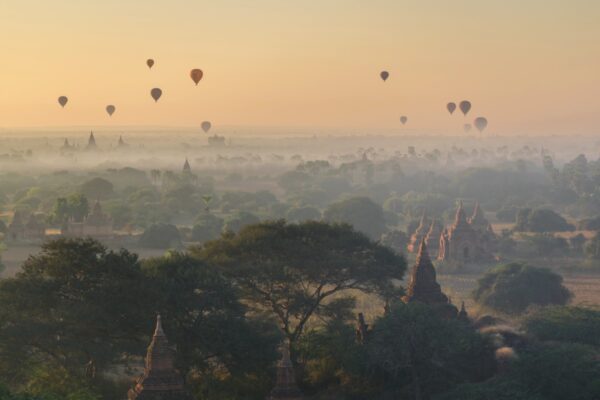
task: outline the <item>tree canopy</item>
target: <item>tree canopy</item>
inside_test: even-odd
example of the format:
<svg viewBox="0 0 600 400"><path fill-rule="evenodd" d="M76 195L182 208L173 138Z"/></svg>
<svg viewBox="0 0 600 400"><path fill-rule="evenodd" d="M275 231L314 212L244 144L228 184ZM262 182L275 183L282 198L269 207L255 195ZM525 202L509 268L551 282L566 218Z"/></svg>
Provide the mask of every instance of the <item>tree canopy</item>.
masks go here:
<svg viewBox="0 0 600 400"><path fill-rule="evenodd" d="M377 204L367 197L353 197L330 205L325 211L323 217L327 221L342 223L347 223L351 225L357 230L364 233L374 239L379 238L381 234L386 231L385 220L382 207Z"/></svg>
<svg viewBox="0 0 600 400"><path fill-rule="evenodd" d="M531 305L538 305L543 306L556 304L561 305L566 304L572 296L569 290L563 285L561 276L547 269L529 266L517 263L512 263L497 267L487 273L478 281L478 285L473 294L475 300L485 306L506 313L521 313Z"/></svg>
<svg viewBox="0 0 600 400"><path fill-rule="evenodd" d="M262 309L272 312L286 336L293 342L301 335L311 316L323 314L326 310L326 304L336 295L341 295L351 289L380 293L390 292L390 279L402 279L406 266L404 259L385 247L373 242L347 225L332 225L321 222L307 222L300 224L289 224L284 221L276 221L247 226L237 234L230 234L192 250L194 255L211 264L219 266L244 291L244 295Z"/></svg>

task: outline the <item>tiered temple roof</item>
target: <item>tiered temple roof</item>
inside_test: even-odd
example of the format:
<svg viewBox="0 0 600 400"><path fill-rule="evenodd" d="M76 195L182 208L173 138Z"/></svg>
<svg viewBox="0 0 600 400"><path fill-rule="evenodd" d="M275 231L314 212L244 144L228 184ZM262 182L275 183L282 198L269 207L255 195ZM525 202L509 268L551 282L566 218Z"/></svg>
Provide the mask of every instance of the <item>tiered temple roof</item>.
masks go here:
<svg viewBox="0 0 600 400"><path fill-rule="evenodd" d="M449 304L449 299L441 290L441 288L436 279L436 272L428 253L425 240L422 240L417 257L415 265L413 267L409 284L407 290L407 294L402 299L406 303L417 301L428 304Z"/></svg>
<svg viewBox="0 0 600 400"><path fill-rule="evenodd" d="M476 202L474 210L472 215L469 219L469 223L475 228L478 229L486 230L489 225L489 221L486 219L484 214L480 207L479 202Z"/></svg>
<svg viewBox="0 0 600 400"><path fill-rule="evenodd" d="M111 224L112 222L109 216L103 212L102 208L99 201L96 201L92 209L92 211L85 220L86 223L93 226L101 226Z"/></svg>
<svg viewBox="0 0 600 400"><path fill-rule="evenodd" d="M420 243L426 236L428 232L429 227L427 225L426 211L423 211L420 221L419 225L415 231L411 236L408 247L408 252L414 253L418 251Z"/></svg>
<svg viewBox="0 0 600 400"><path fill-rule="evenodd" d="M443 227L441 223L440 223L438 219L433 219L427 234L425 237L427 248L431 250L433 254L437 254L439 248L440 240L443 231Z"/></svg>
<svg viewBox="0 0 600 400"><path fill-rule="evenodd" d="M162 327L160 314L158 315L154 334L147 352L144 374L140 377L135 386L128 392L128 400L193 400L193 397L185 390L183 378L174 367L175 352L169 344Z"/></svg>
<svg viewBox="0 0 600 400"><path fill-rule="evenodd" d="M443 233L440 240L439 259L444 260L451 260L461 262L485 262L493 260L493 253L495 246L495 235L490 224L485 218L477 202L472 217L467 220L463 207L462 201L460 202L456 214L454 223L447 229Z"/></svg>

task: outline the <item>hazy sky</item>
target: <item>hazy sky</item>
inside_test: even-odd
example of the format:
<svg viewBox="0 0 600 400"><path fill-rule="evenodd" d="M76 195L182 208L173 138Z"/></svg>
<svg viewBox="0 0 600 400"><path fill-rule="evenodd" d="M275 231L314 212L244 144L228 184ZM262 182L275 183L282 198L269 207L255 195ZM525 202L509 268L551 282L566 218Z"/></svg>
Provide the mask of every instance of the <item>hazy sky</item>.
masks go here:
<svg viewBox="0 0 600 400"><path fill-rule="evenodd" d="M408 115L407 129L456 133L476 116L487 116L493 133L600 133L600 1L592 0L168 0L0 0L0 126L133 125L197 126L206 118L219 125L373 129L399 128L399 116ZM473 101L472 118L450 117L445 111L445 103L464 99ZM206 77L196 88L188 76L190 68L203 68ZM148 92L156 85L164 90L163 98L155 105ZM65 94L71 99L64 111L57 105L57 96ZM110 120L103 109L108 104L115 104L118 110ZM383 68L391 72L386 84L377 77ZM152 71L144 65L147 57L157 60Z"/></svg>

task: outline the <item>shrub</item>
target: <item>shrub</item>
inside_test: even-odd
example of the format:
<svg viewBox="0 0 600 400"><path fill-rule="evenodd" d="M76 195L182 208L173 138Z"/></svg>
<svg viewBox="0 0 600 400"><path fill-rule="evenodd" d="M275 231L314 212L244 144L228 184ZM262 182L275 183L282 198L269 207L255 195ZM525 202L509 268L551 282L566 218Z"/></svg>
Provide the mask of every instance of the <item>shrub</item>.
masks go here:
<svg viewBox="0 0 600 400"><path fill-rule="evenodd" d="M495 268L484 275L478 282L478 286L473 294L474 299L484 306L506 313L521 313L531 305L564 305L570 300L571 294L563 284L561 276L547 269L528 266L517 263L512 263Z"/></svg>

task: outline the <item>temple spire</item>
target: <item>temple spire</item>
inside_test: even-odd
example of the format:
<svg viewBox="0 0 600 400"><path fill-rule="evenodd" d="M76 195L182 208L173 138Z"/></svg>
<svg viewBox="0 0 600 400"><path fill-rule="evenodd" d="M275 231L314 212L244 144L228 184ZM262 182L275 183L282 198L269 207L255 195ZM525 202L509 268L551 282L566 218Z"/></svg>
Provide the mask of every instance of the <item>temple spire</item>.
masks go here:
<svg viewBox="0 0 600 400"><path fill-rule="evenodd" d="M189 162L187 158L186 157L185 162L183 168L183 172L186 173L190 173L191 171L191 167Z"/></svg>
<svg viewBox="0 0 600 400"><path fill-rule="evenodd" d="M163 330L162 325L161 315L159 314L157 314L156 326L155 328L154 335L152 336L156 337L160 336L162 337L166 337L166 336Z"/></svg>
<svg viewBox="0 0 600 400"><path fill-rule="evenodd" d="M290 355L289 343L287 340L282 346L281 351L282 357L277 366L277 377L275 386L269 395L268 400L299 400L303 399L302 393L300 391L297 386L295 378L295 374L291 360Z"/></svg>
<svg viewBox="0 0 600 400"><path fill-rule="evenodd" d="M455 219L454 225L457 226L462 225L467 223L466 215L464 211L463 204L462 200L461 200L457 209Z"/></svg>
<svg viewBox="0 0 600 400"><path fill-rule="evenodd" d="M128 392L128 400L152 400L156 399L169 398L184 400L193 400L184 387L184 380L174 366L175 358L175 353L173 349L169 344L162 327L161 315L157 315L156 325L152 339L147 351L144 374L138 380L135 386Z"/></svg>
<svg viewBox="0 0 600 400"><path fill-rule="evenodd" d="M412 269L410 281L407 289L407 293L402 300L406 303L416 301L428 304L446 304L449 302L447 296L442 293L441 288L436 279L436 272L428 253L425 240L422 240L420 245L415 264Z"/></svg>

